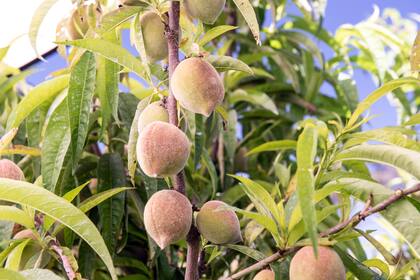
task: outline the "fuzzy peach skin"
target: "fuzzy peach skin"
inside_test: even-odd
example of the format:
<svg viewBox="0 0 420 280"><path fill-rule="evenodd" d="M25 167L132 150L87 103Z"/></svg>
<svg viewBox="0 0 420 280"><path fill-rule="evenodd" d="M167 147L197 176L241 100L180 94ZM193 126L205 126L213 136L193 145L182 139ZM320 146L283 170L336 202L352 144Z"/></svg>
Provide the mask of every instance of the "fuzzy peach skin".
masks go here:
<svg viewBox="0 0 420 280"><path fill-rule="evenodd" d="M222 201L212 200L214 201L209 201L204 204L197 215L196 221L198 229L200 232L206 239L215 244L223 244L236 243L242 241L239 221L234 211L227 209L222 209L228 205Z"/></svg>
<svg viewBox="0 0 420 280"><path fill-rule="evenodd" d="M4 178L24 181L25 179L24 174L20 168L14 162L7 159L4 159L0 160L0 178Z"/></svg>
<svg viewBox="0 0 420 280"><path fill-rule="evenodd" d="M137 159L141 168L145 174L151 177L164 177L176 175L184 168L188 159L190 152L190 143L185 133L175 126L171 124L159 121L155 121L146 126L140 134L138 140L136 149L137 151Z"/></svg>
<svg viewBox="0 0 420 280"><path fill-rule="evenodd" d="M144 220L146 231L158 245L162 249L171 244L185 238L192 224L192 205L186 197L178 192L173 190L161 190L152 195L146 204L144 211Z"/></svg>
<svg viewBox="0 0 420 280"><path fill-rule="evenodd" d="M149 124L155 121L169 122L169 116L168 112L163 106L160 101L158 101L150 104L142 111L139 117L138 122L138 131L139 133Z"/></svg>
<svg viewBox="0 0 420 280"><path fill-rule="evenodd" d="M181 106L190 111L196 113L201 114L208 117L214 110L224 99L224 88L223 83L216 69L209 63L201 58L195 57L194 57L183 60L176 68L171 79L171 89L176 99L180 102Z"/></svg>
<svg viewBox="0 0 420 280"><path fill-rule="evenodd" d="M167 40L165 36L165 26L161 17L157 13L150 11L143 13L140 19L140 26L142 31L144 44L147 57L150 62L155 62L163 59L168 56L168 49Z"/></svg>
<svg viewBox="0 0 420 280"><path fill-rule="evenodd" d="M207 24L213 24L217 19L223 10L226 0L184 0L184 5L188 13L191 17L196 18Z"/></svg>
<svg viewBox="0 0 420 280"><path fill-rule="evenodd" d="M275 280L275 275L273 271L269 269L264 269L259 272L254 276L253 280Z"/></svg>
<svg viewBox="0 0 420 280"><path fill-rule="evenodd" d="M318 257L316 260L312 246L305 246L296 253L291 262L289 271L290 275L290 280L346 280L346 274L344 264L336 252L331 248L322 246L318 247Z"/></svg>

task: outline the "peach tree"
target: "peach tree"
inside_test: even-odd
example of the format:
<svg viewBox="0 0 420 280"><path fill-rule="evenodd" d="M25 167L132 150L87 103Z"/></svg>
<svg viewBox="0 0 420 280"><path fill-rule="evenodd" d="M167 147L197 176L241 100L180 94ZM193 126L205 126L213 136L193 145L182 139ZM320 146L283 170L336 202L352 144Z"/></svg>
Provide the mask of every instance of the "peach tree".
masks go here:
<svg viewBox="0 0 420 280"><path fill-rule="evenodd" d="M420 230L420 147L415 128L420 124L419 103L420 38L414 21L404 18L394 9L376 10L369 18L354 25L342 25L333 34L322 26L326 1L301 1L197 0L169 1L151 0L91 1L73 0L73 10L57 26L57 50L68 66L51 73L45 81L32 87L24 82L31 70L14 69L1 61L0 74L0 250L0 279L292 279L334 280L341 279L415 279L419 273ZM399 124L369 130L369 108L386 95L395 109ZM56 0L44 0L35 12L28 35L36 51L39 27ZM358 70L365 71L378 87L360 101L354 77ZM9 51L7 46L0 49L0 62ZM298 7L299 15L290 13L290 4ZM378 166L387 170L378 176Z"/></svg>

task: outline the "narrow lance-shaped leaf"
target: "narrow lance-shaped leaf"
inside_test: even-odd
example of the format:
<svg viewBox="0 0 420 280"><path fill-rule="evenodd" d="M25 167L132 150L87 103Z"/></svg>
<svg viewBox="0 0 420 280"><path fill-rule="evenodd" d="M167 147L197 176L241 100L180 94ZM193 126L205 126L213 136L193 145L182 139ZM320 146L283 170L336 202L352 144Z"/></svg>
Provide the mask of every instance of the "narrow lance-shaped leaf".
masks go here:
<svg viewBox="0 0 420 280"><path fill-rule="evenodd" d="M98 34L104 34L111 31L115 30L115 28L127 21L133 18L138 12L142 10L142 7L134 6L124 6L120 8L110 12L104 15L101 20L100 24L97 30Z"/></svg>
<svg viewBox="0 0 420 280"><path fill-rule="evenodd" d="M112 255L113 255L116 247L118 238L120 231L125 208L125 193L119 193L98 206L101 223L101 227L102 235ZM122 160L119 154L115 153L111 154L106 154L101 157L98 163L98 191L100 192L119 187L123 187L126 183L124 165Z"/></svg>
<svg viewBox="0 0 420 280"><path fill-rule="evenodd" d="M68 119L67 98L62 101L62 102L54 111L50 117L45 133L41 153L41 172L43 179L43 184L46 189L55 192L57 182L61 172L66 154L69 148L71 139L69 123Z"/></svg>
<svg viewBox="0 0 420 280"><path fill-rule="evenodd" d="M37 38L39 29L43 20L47 14L50 9L58 0L44 0L37 8L35 11L31 20L29 32L29 37L31 44L37 55L38 57L39 55L37 49Z"/></svg>
<svg viewBox="0 0 420 280"><path fill-rule="evenodd" d="M420 30L417 34L416 38L412 47L411 55L410 57L411 71L420 71Z"/></svg>
<svg viewBox="0 0 420 280"><path fill-rule="evenodd" d="M134 180L137 162L136 153L136 148L137 140L139 135L138 128L138 121L139 117L142 112L151 101L151 97L147 97L142 100L138 103L136 111L132 122L131 125L128 144L127 158L128 162L128 169L129 175L131 179L132 184L134 185Z"/></svg>
<svg viewBox="0 0 420 280"><path fill-rule="evenodd" d="M109 123L112 115L118 123L118 105L119 89L118 87L120 66L117 64L101 56L96 56L97 64L97 73L96 92L99 98L101 105L101 111L103 119L102 128L105 129ZM112 40L116 40L115 36L109 36Z"/></svg>
<svg viewBox="0 0 420 280"><path fill-rule="evenodd" d="M243 16L249 27L252 33L257 44L257 45L261 45L260 35L259 24L257 20L255 12L253 7L249 0L233 0L235 4L236 5Z"/></svg>
<svg viewBox="0 0 420 280"><path fill-rule="evenodd" d="M360 145L343 151L336 156L336 161L349 160L357 160L368 161L390 165L401 169L406 171L418 179L420 179L420 153L415 151L404 148L398 146L390 145L370 145L366 144L364 145Z"/></svg>
<svg viewBox="0 0 420 280"><path fill-rule="evenodd" d="M17 223L26 227L27 228L32 228L34 227L34 223L30 216L22 210L16 207L12 206L0 205L0 220L9 221L11 221Z"/></svg>
<svg viewBox="0 0 420 280"><path fill-rule="evenodd" d="M199 46L203 46L212 40L229 31L237 29L239 27L228 25L219 25L221 26L217 26L207 31L201 39L199 39L198 44Z"/></svg>
<svg viewBox="0 0 420 280"><path fill-rule="evenodd" d="M49 99L52 98L68 86L70 75L63 75L46 81L33 88L21 101L13 112L9 118L7 127L10 128L18 127L25 118L35 109Z"/></svg>
<svg viewBox="0 0 420 280"><path fill-rule="evenodd" d="M317 152L317 141L318 135L316 127L310 124L307 124L298 139L297 146L297 193L303 219L307 233L312 242L315 254L317 254L317 225L314 195L315 184L313 163Z"/></svg>
<svg viewBox="0 0 420 280"><path fill-rule="evenodd" d="M408 200L399 200L388 207L380 213L401 235L407 242L417 256L420 256L420 240L418 237L418 233L420 229L420 213ZM394 192L391 190L378 183L358 178L343 178L329 183L324 187L341 186L342 190L347 193L363 201L367 201L372 193L374 205L379 203L391 196Z"/></svg>
<svg viewBox="0 0 420 280"><path fill-rule="evenodd" d="M76 47L83 48L103 56L116 63L127 68L135 73L145 80L145 71L141 62L141 61L131 54L128 50L117 44L101 39L83 39L79 40L60 42L56 42L59 44L71 45Z"/></svg>
<svg viewBox="0 0 420 280"><path fill-rule="evenodd" d="M350 128L356 123L360 115L364 112L377 101L382 97L388 93L402 86L407 85L420 85L420 80L413 78L401 78L399 79L393 80L386 83L379 88L375 90L370 94L362 101L358 105L356 109L350 118L347 127Z"/></svg>
<svg viewBox="0 0 420 280"><path fill-rule="evenodd" d="M210 55L205 57L205 60L209 62L211 64L220 72L224 72L230 70L235 70L245 72L251 74L253 74L253 70L246 64L240 60L229 56L222 56Z"/></svg>
<svg viewBox="0 0 420 280"><path fill-rule="evenodd" d="M94 55L90 52L85 52L81 57L72 70L69 85L68 98L67 96L68 111L71 135L71 150L73 165L73 169L74 169L83 150L88 131L89 119L89 115L91 107L93 94L95 89L95 85L96 65Z"/></svg>
<svg viewBox="0 0 420 280"><path fill-rule="evenodd" d="M103 261L110 273L113 280L117 279L111 256L110 255L103 239L96 227L83 212L66 200L38 186L29 183L7 179L0 178L0 200L11 201L9 202L17 203L31 207L55 219L71 229L90 245Z"/></svg>

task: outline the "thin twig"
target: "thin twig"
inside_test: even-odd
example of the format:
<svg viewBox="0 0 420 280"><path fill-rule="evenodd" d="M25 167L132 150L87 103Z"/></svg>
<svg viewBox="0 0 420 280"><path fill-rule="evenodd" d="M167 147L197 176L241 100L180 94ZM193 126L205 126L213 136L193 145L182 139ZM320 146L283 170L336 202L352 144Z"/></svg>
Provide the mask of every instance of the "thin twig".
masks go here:
<svg viewBox="0 0 420 280"><path fill-rule="evenodd" d="M325 231L320 234L321 237L326 237L339 232L349 226L353 227L366 218L371 215L386 209L389 206L402 198L407 195L420 191L420 183L414 186L406 189L399 189L386 199L380 203L375 206L371 207L374 198L370 196L364 209L350 218ZM268 257L226 278L225 280L230 280L239 279L244 276L256 270L260 270L269 265L269 264L278 260L297 251L300 247L296 246L284 250L280 250Z"/></svg>

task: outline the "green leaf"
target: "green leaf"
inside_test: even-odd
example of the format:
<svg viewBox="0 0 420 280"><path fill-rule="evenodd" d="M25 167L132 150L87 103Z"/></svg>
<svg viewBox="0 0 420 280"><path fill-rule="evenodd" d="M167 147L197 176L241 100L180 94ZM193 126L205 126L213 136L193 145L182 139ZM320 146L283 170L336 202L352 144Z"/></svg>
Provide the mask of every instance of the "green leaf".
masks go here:
<svg viewBox="0 0 420 280"><path fill-rule="evenodd" d="M236 5L243 16L249 27L257 44L257 45L261 45L260 35L259 24L257 20L255 12L252 5L249 0L233 0L235 4Z"/></svg>
<svg viewBox="0 0 420 280"><path fill-rule="evenodd" d="M50 270L46 269L27 269L29 270L24 270L19 273L24 276L26 280L42 280L40 279L47 280L64 280L64 278L60 277L54 273Z"/></svg>
<svg viewBox="0 0 420 280"><path fill-rule="evenodd" d="M317 224L315 207L314 192L315 186L314 169L313 165L317 150L317 141L318 135L316 127L308 123L300 135L297 142L297 194L303 219L307 233L312 242L315 254L317 256Z"/></svg>
<svg viewBox="0 0 420 280"><path fill-rule="evenodd" d="M0 220L11 221L20 224L29 229L34 227L34 223L30 216L25 212L13 206L8 206L0 205Z"/></svg>
<svg viewBox="0 0 420 280"><path fill-rule="evenodd" d="M43 177L43 184L46 189L52 192L56 192L56 187L63 165L71 140L70 130L68 118L67 99L66 97L54 111L50 117L45 133L41 153L41 173Z"/></svg>
<svg viewBox="0 0 420 280"><path fill-rule="evenodd" d="M194 167L196 170L200 161L203 149L203 147L205 144L205 130L204 119L202 115L200 114L195 114L195 123L194 144Z"/></svg>
<svg viewBox="0 0 420 280"><path fill-rule="evenodd" d="M224 246L231 249L232 249L241 253L257 261L259 261L263 260L266 256L262 253L258 251L247 246L237 245L232 244L228 244Z"/></svg>
<svg viewBox="0 0 420 280"><path fill-rule="evenodd" d="M134 6L123 6L104 15L101 19L100 24L97 30L97 33L103 35L103 34L113 30L125 22L131 19L139 12L143 9L142 7Z"/></svg>
<svg viewBox="0 0 420 280"><path fill-rule="evenodd" d="M345 142L344 149L349 147L354 146L370 141L377 141L398 146L420 152L420 145L418 142L411 139L406 134L412 134L413 130L405 130L401 128L385 127L386 128L381 128L367 131L349 134L349 140Z"/></svg>
<svg viewBox="0 0 420 280"><path fill-rule="evenodd" d="M212 189L212 194L211 198L214 198L215 196L218 185L219 180L217 174L216 169L208 153L208 151L203 149L202 154L203 164L205 165L210 176Z"/></svg>
<svg viewBox="0 0 420 280"><path fill-rule="evenodd" d="M217 26L207 31L201 39L197 42L199 46L203 46L205 45L212 40L225 33L229 31L237 29L239 27L228 25L219 25L221 26Z"/></svg>
<svg viewBox="0 0 420 280"><path fill-rule="evenodd" d="M5 280L27 280L23 275L18 272L15 271L2 268L0 268L0 279Z"/></svg>
<svg viewBox="0 0 420 280"><path fill-rule="evenodd" d="M293 42L297 44L300 44L306 47L307 50L318 59L318 62L323 63L323 57L320 51L318 46L306 35L302 33L294 31L286 30L284 31L280 31L279 34L286 37L287 39L288 40Z"/></svg>
<svg viewBox="0 0 420 280"><path fill-rule="evenodd" d="M148 79L147 80L150 84L152 83L151 72L147 55L143 36L143 31L141 27L140 20L140 15L137 15L131 25L130 32L130 39L132 43L133 44L140 55L141 61L145 71Z"/></svg>
<svg viewBox="0 0 420 280"><path fill-rule="evenodd" d="M22 256L23 252L25 248L31 240L31 239L28 238L23 241L18 245L10 252L8 256L5 264L4 267L11 270L18 271L20 268Z"/></svg>
<svg viewBox="0 0 420 280"><path fill-rule="evenodd" d="M353 275L359 279L380 280L385 280L379 275L357 260L343 250L337 247L334 248L339 255L344 264L348 271L350 271Z"/></svg>
<svg viewBox="0 0 420 280"><path fill-rule="evenodd" d="M411 71L417 72L420 71L420 31L418 31L414 42L412 48L410 58Z"/></svg>
<svg viewBox="0 0 420 280"><path fill-rule="evenodd" d="M249 156L253 154L270 151L280 151L292 149L296 149L297 143L295 140L280 140L276 141L271 141L260 145L254 148L246 154Z"/></svg>
<svg viewBox="0 0 420 280"><path fill-rule="evenodd" d="M39 55L37 49L37 40L38 32L42 22L50 9L58 0L44 0L37 8L34 13L32 17L31 22L29 26L29 37L31 45L35 51L38 57Z"/></svg>
<svg viewBox="0 0 420 280"><path fill-rule="evenodd" d="M61 42L57 42L57 44L62 44L69 45L89 50L102 56L122 66L123 66L140 76L138 77L144 78L145 76L144 69L141 61L131 54L128 50L117 44L101 39L80 39L82 40L67 41Z"/></svg>
<svg viewBox="0 0 420 280"><path fill-rule="evenodd" d="M383 217L398 231L417 255L420 256L420 240L417 233L420 229L420 213L408 200L399 200L380 212ZM330 186L341 186L345 192L363 201L366 201L372 193L375 205L386 199L394 193L393 191L377 183L357 178L342 178L337 181L333 181L327 184L325 187Z"/></svg>
<svg viewBox="0 0 420 280"><path fill-rule="evenodd" d="M393 166L401 169L406 171L418 179L420 179L420 153L415 151L400 147L391 145L371 145L365 144L363 145L357 146L341 152L337 155L335 159L336 161L351 160L359 160L380 163Z"/></svg>
<svg viewBox="0 0 420 280"><path fill-rule="evenodd" d="M102 235L112 255L114 254L120 232L125 209L125 193L119 193L98 206L101 225L101 229ZM115 153L111 154L106 154L101 157L98 163L98 172L97 176L98 180L98 191L101 193L105 191L119 187L123 187L126 183L124 165L122 160L119 154Z"/></svg>
<svg viewBox="0 0 420 280"><path fill-rule="evenodd" d="M379 88L375 90L370 94L362 101L358 105L354 112L350 118L346 126L347 128L351 128L357 121L360 115L373 105L377 101L382 97L388 93L396 89L405 85L420 85L420 80L413 78L400 78L388 82L383 85Z"/></svg>
<svg viewBox="0 0 420 280"><path fill-rule="evenodd" d="M233 92L229 94L228 98L229 102L234 104L241 101L245 101L255 105L260 106L270 111L276 115L279 113L277 107L275 103L266 93L250 90L249 90L238 89Z"/></svg>
<svg viewBox="0 0 420 280"><path fill-rule="evenodd" d="M119 121L118 114L119 82L119 78L120 66L117 64L101 56L96 57L97 63L97 73L96 92L99 98L101 106L101 111L103 119L102 126L104 130L108 127L107 126L111 120L111 114L117 122Z"/></svg>
<svg viewBox="0 0 420 280"><path fill-rule="evenodd" d="M405 125L419 125L420 123L420 113L418 113L410 117L410 119L403 124Z"/></svg>
<svg viewBox="0 0 420 280"><path fill-rule="evenodd" d="M53 218L71 229L90 245L103 261L111 274L113 280L117 279L111 257L103 239L96 227L82 211L64 199L38 186L29 183L7 179L0 178L0 200L4 200L28 206L33 208Z"/></svg>
<svg viewBox="0 0 420 280"><path fill-rule="evenodd" d="M229 56L222 56L210 55L203 58L211 64L220 72L224 72L229 70L233 70L240 71L248 73L252 75L254 73L252 69L246 64L240 60Z"/></svg>
<svg viewBox="0 0 420 280"><path fill-rule="evenodd" d="M69 80L69 75L63 75L46 81L38 85L31 90L29 92L20 102L15 110L9 118L8 123L8 128L17 128L26 117L34 110L39 106L49 99L55 96L64 89L68 86Z"/></svg>
<svg viewBox="0 0 420 280"><path fill-rule="evenodd" d="M283 218L285 213L281 213L279 208L271 195L267 191L266 189L257 183L247 178L239 176L233 175L229 175L242 183L244 187L243 189L254 205L260 214L270 218L275 222L278 229L278 237L280 233L285 231L285 222ZM280 242L277 239L276 242Z"/></svg>
<svg viewBox="0 0 420 280"><path fill-rule="evenodd" d="M96 64L94 56L91 52L85 52L74 66L71 74L67 99L68 112L71 134L71 150L73 166L73 171L83 150L88 132L89 118L89 114L91 109L92 99L95 88L96 68Z"/></svg>
<svg viewBox="0 0 420 280"><path fill-rule="evenodd" d="M129 175L131 179L132 184L134 185L135 173L137 165L136 150L137 140L139 135L138 128L138 119L143 110L144 110L151 101L151 97L147 97L142 100L138 103L134 118L131 124L129 135L128 148L127 154L128 168Z"/></svg>
<svg viewBox="0 0 420 280"><path fill-rule="evenodd" d="M395 257L378 241L372 236L368 233L363 231L356 228L354 230L361 234L362 236L372 244L390 265L396 265L397 263L397 261Z"/></svg>

